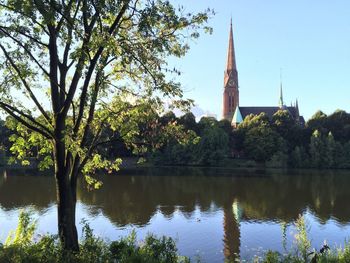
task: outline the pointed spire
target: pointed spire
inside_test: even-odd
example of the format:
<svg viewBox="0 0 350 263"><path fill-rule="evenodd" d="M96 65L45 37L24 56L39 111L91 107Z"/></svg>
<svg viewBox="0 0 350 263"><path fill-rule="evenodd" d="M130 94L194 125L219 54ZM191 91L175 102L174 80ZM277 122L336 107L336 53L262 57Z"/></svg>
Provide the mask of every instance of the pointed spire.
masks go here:
<svg viewBox="0 0 350 263"><path fill-rule="evenodd" d="M280 93L279 102L279 106L280 108L284 108L285 106L283 99L283 95L282 84L282 68L280 68Z"/></svg>
<svg viewBox="0 0 350 263"><path fill-rule="evenodd" d="M295 105L296 113L296 117L298 122L300 122L300 116L298 103L298 99L296 99Z"/></svg>
<svg viewBox="0 0 350 263"><path fill-rule="evenodd" d="M226 69L228 72L234 70L236 70L235 52L234 48L233 31L232 20L232 16L231 19L230 26L229 39L228 56L227 65L227 69Z"/></svg>
<svg viewBox="0 0 350 263"><path fill-rule="evenodd" d="M279 107L282 108L284 107L283 94L282 86L282 82L281 81L280 88L280 94L279 103Z"/></svg>

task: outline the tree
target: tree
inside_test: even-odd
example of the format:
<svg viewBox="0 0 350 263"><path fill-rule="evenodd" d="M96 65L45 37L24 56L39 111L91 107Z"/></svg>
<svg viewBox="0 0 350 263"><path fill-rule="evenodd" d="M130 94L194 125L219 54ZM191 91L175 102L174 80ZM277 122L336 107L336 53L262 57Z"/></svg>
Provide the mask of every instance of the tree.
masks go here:
<svg viewBox="0 0 350 263"><path fill-rule="evenodd" d="M248 157L257 161L266 161L270 159L277 151L284 151L284 147L285 143L279 134L273 130L268 117L265 112L258 115L254 115L252 114L247 116L242 123L238 125L238 130L235 135L236 139L236 144L240 150L241 145L245 153ZM243 142L239 142L243 140Z"/></svg>
<svg viewBox="0 0 350 263"><path fill-rule="evenodd" d="M7 154L9 151L10 145L9 138L11 134L11 130L6 126L6 121L0 119L0 140L1 138L0 145L0 151L4 153L1 154L7 155Z"/></svg>
<svg viewBox="0 0 350 263"><path fill-rule="evenodd" d="M102 144L108 142L108 139L101 140L101 135L106 127L110 127L126 139L137 134L138 121L150 112L149 105L160 105L165 95L177 105L189 106L190 102L181 100L182 92L180 85L166 74L179 73L176 69L167 68L166 56L183 57L189 49L187 40L198 37L203 24L207 21L210 10L197 14L185 13L183 7L175 8L169 1L133 0L100 1L94 0L36 1L22 0L0 0L0 108L17 121L22 133L29 137L28 144L36 144L40 151L46 151L48 157L44 161L53 163L57 187L58 225L58 232L64 249L79 250L75 218L77 178L82 173L91 184L97 182L91 177L97 169L116 170L121 160L103 159L95 149ZM204 27L205 31L210 32L210 28Z"/></svg>
<svg viewBox="0 0 350 263"><path fill-rule="evenodd" d="M315 130L313 134L312 135L310 145L310 153L311 163L313 167L320 168L325 167L325 165L326 165L324 161L325 159L325 144L321 134L318 130Z"/></svg>
<svg viewBox="0 0 350 263"><path fill-rule="evenodd" d="M162 116L160 118L160 123L163 125L167 125L169 123L178 121L177 120L177 118L174 112L170 111L168 112L167 112Z"/></svg>
<svg viewBox="0 0 350 263"><path fill-rule="evenodd" d="M309 165L308 160L309 162L309 157L306 151L303 146L296 146L294 150L291 152L290 161L290 166L294 168L301 168L308 167Z"/></svg>
<svg viewBox="0 0 350 263"><path fill-rule="evenodd" d="M307 128L309 128L313 133L315 130L319 130L322 134L326 134L325 124L327 119L327 115L321 111L317 111L307 122L306 124Z"/></svg>
<svg viewBox="0 0 350 263"><path fill-rule="evenodd" d="M206 129L213 127L217 127L218 125L218 121L213 117L207 117L205 116L201 118L198 123L198 135L202 136L201 135L206 131Z"/></svg>
<svg viewBox="0 0 350 263"><path fill-rule="evenodd" d="M325 164L324 166L328 168L332 168L335 166L336 162L335 158L336 156L336 143L333 136L332 132L329 132L327 137L325 140L325 154L324 152L325 158Z"/></svg>
<svg viewBox="0 0 350 263"><path fill-rule="evenodd" d="M179 118L179 124L183 125L185 129L190 130L192 130L198 133L198 130L195 116L194 115L192 112L187 112L189 113L186 113Z"/></svg>
<svg viewBox="0 0 350 263"><path fill-rule="evenodd" d="M296 145L299 145L301 140L301 129L300 127L295 121L287 110L278 110L272 117L272 126L277 133L287 142L288 150L290 151L296 147Z"/></svg>
<svg viewBox="0 0 350 263"><path fill-rule="evenodd" d="M251 127L247 132L245 136L244 143L244 148L248 157L257 161L265 161L270 160L273 155L281 149L281 145L283 145L283 139L269 126L263 123L259 126Z"/></svg>
<svg viewBox="0 0 350 263"><path fill-rule="evenodd" d="M344 143L350 140L350 136L349 129L348 125L350 124L350 114L349 114L342 110L336 110L336 111L328 116L325 122L325 126L333 135L335 140L340 141Z"/></svg>
<svg viewBox="0 0 350 263"><path fill-rule="evenodd" d="M227 134L221 129L216 126L210 126L202 131L202 135L198 144L197 149L196 155L199 164L210 165L219 165L227 158L229 151L228 144L229 146L229 138Z"/></svg>

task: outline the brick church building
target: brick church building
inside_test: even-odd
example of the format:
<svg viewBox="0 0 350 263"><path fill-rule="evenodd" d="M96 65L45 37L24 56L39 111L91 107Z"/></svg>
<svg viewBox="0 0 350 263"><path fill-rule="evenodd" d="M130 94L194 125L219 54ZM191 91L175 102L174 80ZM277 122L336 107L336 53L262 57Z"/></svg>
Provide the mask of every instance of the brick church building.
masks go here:
<svg viewBox="0 0 350 263"><path fill-rule="evenodd" d="M234 128L245 119L245 117L251 114L257 115L263 112L271 119L274 114L279 110L287 110L295 121L301 125L304 125L305 122L303 117L299 113L298 101L297 100L294 106L285 106L283 99L282 86L281 84L279 102L277 106L264 106L260 107L254 106L240 106L239 99L239 94L238 75L235 56L234 43L233 37L232 20L231 22L229 36L228 56L226 69L224 73L224 81L223 104L223 118L229 120Z"/></svg>

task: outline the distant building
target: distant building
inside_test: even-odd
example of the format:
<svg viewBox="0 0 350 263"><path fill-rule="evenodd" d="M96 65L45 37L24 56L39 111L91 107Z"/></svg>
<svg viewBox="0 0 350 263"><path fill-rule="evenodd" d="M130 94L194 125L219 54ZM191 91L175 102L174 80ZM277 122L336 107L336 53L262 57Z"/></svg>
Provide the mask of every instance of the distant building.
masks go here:
<svg viewBox="0 0 350 263"><path fill-rule="evenodd" d="M232 20L230 26L229 38L229 42L227 64L226 69L224 73L224 81L223 104L223 118L229 120L234 128L245 119L245 117L251 114L257 115L263 112L271 119L274 114L279 110L287 110L295 121L301 125L304 125L305 122L303 117L299 113L298 101L294 104L296 105L286 106L283 99L282 83L280 89L279 106L265 106L261 107L253 106L245 107L247 106L240 106L239 101L239 95L238 74L236 64L234 44L233 35Z"/></svg>

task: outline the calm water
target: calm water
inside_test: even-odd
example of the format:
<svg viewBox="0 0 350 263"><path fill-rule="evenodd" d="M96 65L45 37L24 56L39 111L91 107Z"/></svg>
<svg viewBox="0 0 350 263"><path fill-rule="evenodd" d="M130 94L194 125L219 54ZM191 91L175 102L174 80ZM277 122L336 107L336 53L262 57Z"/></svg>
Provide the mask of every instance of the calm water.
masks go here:
<svg viewBox="0 0 350 263"><path fill-rule="evenodd" d="M232 258L236 254L240 254L242 258L249 258L256 254L260 255L268 249L283 251L285 246L288 250L293 246L295 231L293 224L300 214L304 214L310 227L310 237L315 248L321 247L325 239L332 246L341 246L350 235L350 172L339 171L315 172L310 171L288 173L275 170L268 172L249 172L220 169L173 169L139 170L123 172L116 176L102 176L104 185L99 191L87 192L81 183L78 192L77 223L86 218L97 235L112 240L128 235L132 230L136 230L139 239L144 238L147 233L170 236L176 239L180 254L187 255L194 259L199 258L205 262L221 262L226 258ZM38 219L38 234L47 233L56 233L55 178L47 176L20 176L10 172L0 173L0 241L4 241L9 230L16 228L19 210L30 206Z"/></svg>

